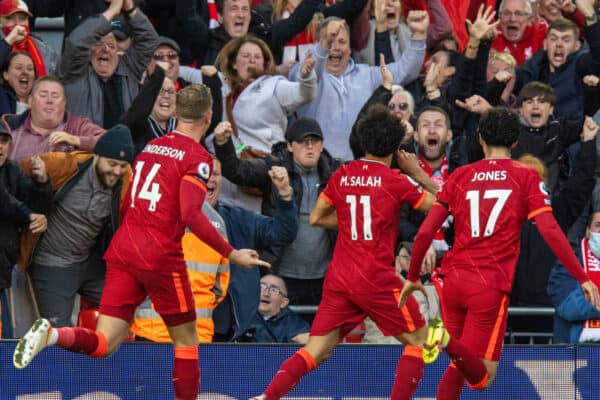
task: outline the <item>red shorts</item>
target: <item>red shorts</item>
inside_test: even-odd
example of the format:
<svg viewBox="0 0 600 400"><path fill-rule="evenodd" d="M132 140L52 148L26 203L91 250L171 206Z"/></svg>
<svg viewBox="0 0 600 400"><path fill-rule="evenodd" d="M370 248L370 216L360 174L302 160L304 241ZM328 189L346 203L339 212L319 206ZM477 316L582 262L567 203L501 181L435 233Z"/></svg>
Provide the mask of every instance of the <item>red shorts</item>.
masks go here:
<svg viewBox="0 0 600 400"><path fill-rule="evenodd" d="M99 310L101 314L122 319L129 322L133 320L134 312L144 299L148 296L152 302L157 313L159 313L167 326L174 326L195 320L196 316L194 302L189 280L184 264L181 272L158 270L144 270L124 265L107 263L106 279Z"/></svg>
<svg viewBox="0 0 600 400"><path fill-rule="evenodd" d="M460 280L454 273L443 278L442 313L445 326L452 337L459 338L462 343L470 348L478 357L493 361L499 361L501 355L506 328L509 300L509 295L497 289L472 284Z"/></svg>
<svg viewBox="0 0 600 400"><path fill-rule="evenodd" d="M368 315L386 336L395 336L402 333L415 331L425 325L425 322L419 308L417 301L411 296L406 304L402 309L398 309L398 301L401 288L396 289L369 293L351 293L327 290L323 291L322 300L318 307L311 329L310 335L322 336L336 328L340 328L340 340Z"/></svg>

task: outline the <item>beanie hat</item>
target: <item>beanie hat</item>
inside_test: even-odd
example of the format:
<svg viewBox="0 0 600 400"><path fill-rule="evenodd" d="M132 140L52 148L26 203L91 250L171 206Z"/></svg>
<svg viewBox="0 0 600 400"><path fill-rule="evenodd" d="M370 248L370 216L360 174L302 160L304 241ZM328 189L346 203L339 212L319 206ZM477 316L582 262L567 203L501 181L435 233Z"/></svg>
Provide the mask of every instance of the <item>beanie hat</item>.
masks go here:
<svg viewBox="0 0 600 400"><path fill-rule="evenodd" d="M131 164L134 158L134 148L130 130L128 127L122 124L117 124L104 133L97 142L94 148L94 154L111 159L127 161Z"/></svg>
<svg viewBox="0 0 600 400"><path fill-rule="evenodd" d="M302 117L293 122L288 128L285 135L287 141L290 142L296 141L298 142L302 141L305 137L310 136L315 136L323 140L323 135L319 123L315 120L310 118L306 118Z"/></svg>

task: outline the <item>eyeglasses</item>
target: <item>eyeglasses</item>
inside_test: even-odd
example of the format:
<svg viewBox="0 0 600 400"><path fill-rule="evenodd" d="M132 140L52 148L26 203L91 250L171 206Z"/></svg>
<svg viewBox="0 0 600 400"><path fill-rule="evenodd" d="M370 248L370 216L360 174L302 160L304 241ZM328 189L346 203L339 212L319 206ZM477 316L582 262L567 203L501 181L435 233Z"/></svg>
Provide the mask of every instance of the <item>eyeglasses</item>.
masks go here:
<svg viewBox="0 0 600 400"><path fill-rule="evenodd" d="M396 103L390 102L389 104L388 102L388 107L390 110L394 110L396 108L403 111L407 110L409 106L409 104L405 102L401 103Z"/></svg>
<svg viewBox="0 0 600 400"><path fill-rule="evenodd" d="M109 50L116 50L117 48L116 44L111 42L98 41L94 46L94 48L106 48Z"/></svg>
<svg viewBox="0 0 600 400"><path fill-rule="evenodd" d="M515 19L521 19L526 17L530 15L530 14L525 12L519 11L512 12L510 11L503 11L499 13L500 17L501 18L505 19L509 19L514 16Z"/></svg>
<svg viewBox="0 0 600 400"><path fill-rule="evenodd" d="M160 61L165 59L165 57L169 59L170 60L174 60L178 58L179 57L178 53L174 52L169 52L171 53L157 53L153 54L153 59L157 61Z"/></svg>
<svg viewBox="0 0 600 400"><path fill-rule="evenodd" d="M159 91L159 95L164 96L168 95L171 96L175 95L176 93L175 89L165 89L161 88Z"/></svg>
<svg viewBox="0 0 600 400"><path fill-rule="evenodd" d="M283 297L287 297L287 295L283 293L284 292L280 289L274 286L268 286L268 285L264 283L260 283L260 287L261 291L266 290L268 290L269 294L272 295L280 295Z"/></svg>

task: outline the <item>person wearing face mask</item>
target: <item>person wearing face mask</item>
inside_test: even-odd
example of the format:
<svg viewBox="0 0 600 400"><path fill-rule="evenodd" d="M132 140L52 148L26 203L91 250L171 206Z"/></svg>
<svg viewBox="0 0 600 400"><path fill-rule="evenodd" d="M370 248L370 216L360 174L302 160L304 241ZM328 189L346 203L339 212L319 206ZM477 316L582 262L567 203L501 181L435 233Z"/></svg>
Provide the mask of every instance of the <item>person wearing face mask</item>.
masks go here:
<svg viewBox="0 0 600 400"><path fill-rule="evenodd" d="M60 58L57 52L40 39L31 35L30 31L29 20L33 16L25 2L21 0L2 0L0 3L0 25L4 38L0 43L0 60L4 60L11 51L24 51L30 54L34 62L36 72L38 77L55 74Z"/></svg>
<svg viewBox="0 0 600 400"><path fill-rule="evenodd" d="M554 343L575 343L600 342L600 312L589 303L575 281L560 262L557 262L551 271L547 290L555 308L554 321ZM596 210L590 215L585 236L574 249L584 269L592 281L596 283L600 283L600 211Z"/></svg>

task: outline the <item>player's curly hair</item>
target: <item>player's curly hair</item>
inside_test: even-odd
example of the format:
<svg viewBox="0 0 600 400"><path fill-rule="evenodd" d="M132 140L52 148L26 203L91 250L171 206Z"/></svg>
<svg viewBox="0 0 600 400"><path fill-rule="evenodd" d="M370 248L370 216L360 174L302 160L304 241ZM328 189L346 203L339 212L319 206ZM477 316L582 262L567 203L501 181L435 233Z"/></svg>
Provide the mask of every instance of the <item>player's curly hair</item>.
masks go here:
<svg viewBox="0 0 600 400"><path fill-rule="evenodd" d="M366 153L379 157L385 157L395 152L398 148L405 131L404 127L399 118L391 114L386 106L381 104L377 104L370 106L365 115L359 120L357 129L361 144Z"/></svg>
<svg viewBox="0 0 600 400"><path fill-rule="evenodd" d="M482 138L488 146L510 148L513 144L517 142L519 135L521 126L518 115L514 112L505 107L495 107L485 111L479 122L479 132Z"/></svg>

